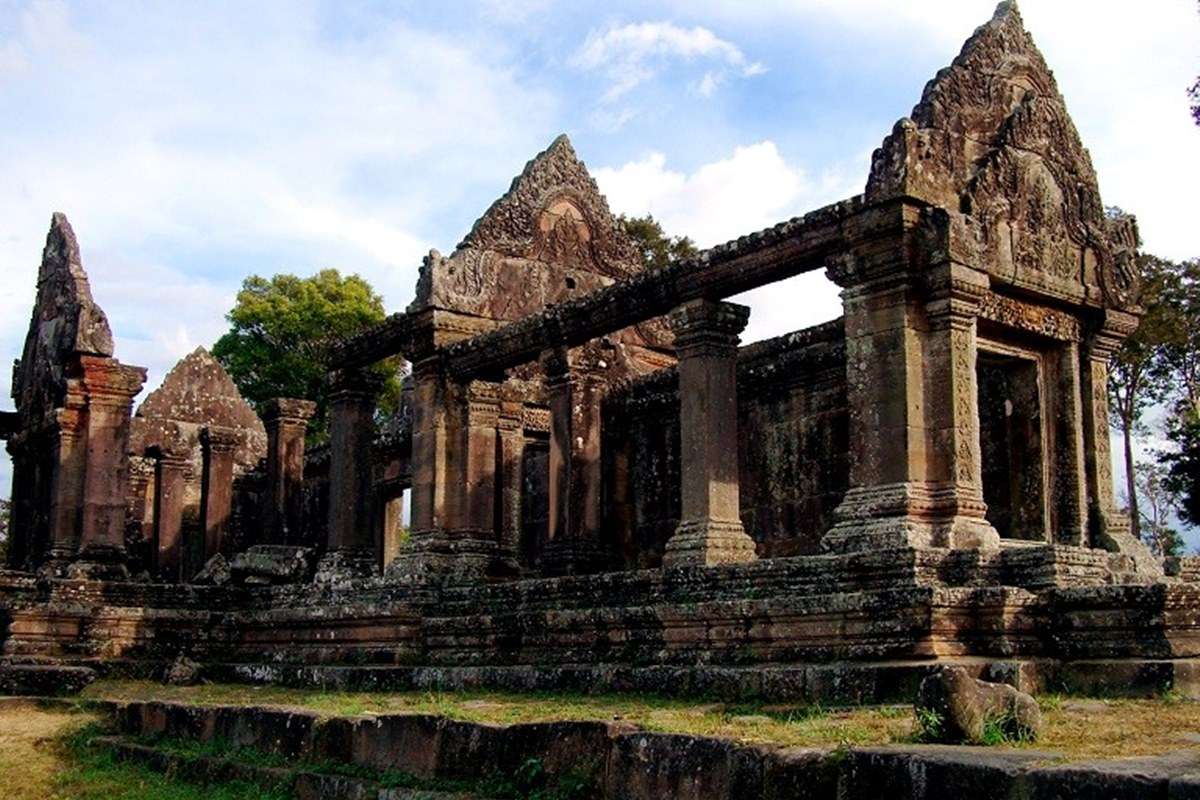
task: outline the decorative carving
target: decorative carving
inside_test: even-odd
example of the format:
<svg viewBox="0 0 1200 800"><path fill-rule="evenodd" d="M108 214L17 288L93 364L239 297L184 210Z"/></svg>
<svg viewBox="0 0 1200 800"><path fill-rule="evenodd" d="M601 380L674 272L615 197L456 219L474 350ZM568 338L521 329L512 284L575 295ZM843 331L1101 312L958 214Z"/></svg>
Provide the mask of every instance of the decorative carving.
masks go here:
<svg viewBox="0 0 1200 800"><path fill-rule="evenodd" d="M982 299L979 310L980 316L991 321L1014 328L1062 341L1080 341L1082 336L1080 321L1069 314L1043 305L1035 305L989 291Z"/></svg>
<svg viewBox="0 0 1200 800"><path fill-rule="evenodd" d="M48 421L54 410L63 404L67 390L67 366L74 354L113 356L112 334L103 311L93 300L87 275L82 266L79 246L74 232L65 215L56 212L52 218L39 270L37 296L21 360L14 367L12 394L24 427L36 426Z"/></svg>
<svg viewBox="0 0 1200 800"><path fill-rule="evenodd" d="M951 65L928 84L910 119L901 120L874 156L866 194L868 202L908 195L975 218L983 265L996 278L1063 297L1082 298L1084 284L1104 283L1106 301L1123 308L1136 281L1135 262L1126 257L1118 263L1117 252L1131 252L1112 240L1118 233L1106 222L1095 173L1051 73L1023 25L1015 3L1002 2L993 19L978 30Z"/></svg>

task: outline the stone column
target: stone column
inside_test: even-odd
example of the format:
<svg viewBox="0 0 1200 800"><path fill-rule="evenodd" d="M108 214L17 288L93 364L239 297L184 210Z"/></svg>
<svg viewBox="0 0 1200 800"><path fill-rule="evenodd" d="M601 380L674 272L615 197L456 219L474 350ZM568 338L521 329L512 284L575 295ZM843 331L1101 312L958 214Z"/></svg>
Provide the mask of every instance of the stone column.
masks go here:
<svg viewBox="0 0 1200 800"><path fill-rule="evenodd" d="M1146 546L1133 535L1129 518L1115 509L1111 456L1107 379L1110 359L1123 340L1137 329L1138 318L1131 314L1110 309L1102 312L1103 316L1086 343L1081 376L1085 469L1089 503L1088 514L1091 546L1123 554L1132 558L1139 573L1149 578L1162 577L1161 566Z"/></svg>
<svg viewBox="0 0 1200 800"><path fill-rule="evenodd" d="M549 464L549 537L542 564L549 574L578 574L601 571L609 565L609 553L600 540L602 467L601 458L601 403L606 385L600 376L578 368L573 369L567 348L559 347L542 353L541 362L546 375L551 421Z"/></svg>
<svg viewBox="0 0 1200 800"><path fill-rule="evenodd" d="M375 374L360 370L339 370L331 374L332 390L330 408L331 454L329 524L327 548L317 571L317 581L328 582L366 576L377 572L376 551L371 523L372 477L371 455L374 437L374 418L375 404L382 382Z"/></svg>
<svg viewBox="0 0 1200 800"><path fill-rule="evenodd" d="M34 557L33 553L31 505L33 497L32 486L32 465L27 458L24 447L14 440L9 440L6 448L12 460L13 478L10 499L9 540L6 566L12 569L22 570L30 568Z"/></svg>
<svg viewBox="0 0 1200 800"><path fill-rule="evenodd" d="M129 481L126 512L126 521L127 541L132 536L139 540L135 550L145 556L147 562L152 561L153 555L149 550L153 542L153 487L155 472L154 459L143 456L131 456L129 460ZM149 569L152 564L146 563L141 565Z"/></svg>
<svg viewBox="0 0 1200 800"><path fill-rule="evenodd" d="M87 461L87 424L86 399L80 379L69 379L64 406L55 411L53 452L48 460L49 475L41 475L41 481L50 481L50 500L48 512L49 541L45 560L39 571L58 576L62 575L78 553Z"/></svg>
<svg viewBox="0 0 1200 800"><path fill-rule="evenodd" d="M175 582L182 581L181 571L184 563L183 546L183 521L186 487L190 465L189 454L182 449L174 450L155 448L149 454L156 459L154 497L154 519L153 536L154 570L160 580Z"/></svg>
<svg viewBox="0 0 1200 800"><path fill-rule="evenodd" d="M498 539L501 560L508 571L515 573L519 568L522 516L524 437L523 411L524 402L503 388L498 421L499 453L498 457L500 476L498 483L499 499Z"/></svg>
<svg viewBox="0 0 1200 800"><path fill-rule="evenodd" d="M448 379L435 355L414 363L412 471L412 530L409 547L392 563L388 573L400 575L481 575L493 570L497 555L496 496L497 427L500 407L498 383L478 380L463 384Z"/></svg>
<svg viewBox="0 0 1200 800"><path fill-rule="evenodd" d="M204 537L204 557L205 561L219 553L228 555L226 538L232 511L234 468L234 454L240 442L239 433L234 429L211 425L201 430L200 439L203 456L203 469L201 493L201 527Z"/></svg>
<svg viewBox="0 0 1200 800"><path fill-rule="evenodd" d="M1055 403L1054 424L1056 428L1055 445L1055 477L1051 494L1053 505L1052 517L1054 538L1057 543L1085 547L1088 541L1087 481L1085 476L1080 349L1078 341L1062 342L1053 363L1055 374Z"/></svg>
<svg viewBox="0 0 1200 800"><path fill-rule="evenodd" d="M70 573L79 577L118 579L128 576L124 541L126 499L128 488L128 453L130 424L133 399L141 389L146 379L146 369L122 365L111 358L79 356L83 384L87 395L87 454L83 498L83 513L79 551Z"/></svg>
<svg viewBox="0 0 1200 800"><path fill-rule="evenodd" d="M740 517L739 497L737 393L736 367L739 336L748 321L749 307L700 299L677 307L670 316L677 351L680 401L681 517L679 526L666 545L663 566L706 566L755 560L755 542L744 531Z"/></svg>
<svg viewBox="0 0 1200 800"><path fill-rule="evenodd" d="M848 404L850 432L850 486L822 543L826 549L839 552L918 547L994 548L1000 539L983 514L978 433L978 403L975 372L975 321L979 302L989 285L986 274L967 265L975 254L973 233L963 227L962 219L900 200L880 208L858 222L868 229L846 231L852 246L827 264L828 276L843 288Z"/></svg>
<svg viewBox="0 0 1200 800"><path fill-rule="evenodd" d="M277 398L268 402L263 414L263 419L268 436L267 471L268 500L264 528L265 542L272 544L297 544L302 530L305 439L308 423L316 412L316 403L308 400L288 398Z"/></svg>
<svg viewBox="0 0 1200 800"><path fill-rule="evenodd" d="M955 548L998 548L1001 537L986 519L986 505L983 500L978 401L976 328L979 306L990 286L986 273L952 261L931 268L927 277L929 292L925 305L929 326L924 349L924 396L926 427L926 478L930 502L929 518L935 546Z"/></svg>

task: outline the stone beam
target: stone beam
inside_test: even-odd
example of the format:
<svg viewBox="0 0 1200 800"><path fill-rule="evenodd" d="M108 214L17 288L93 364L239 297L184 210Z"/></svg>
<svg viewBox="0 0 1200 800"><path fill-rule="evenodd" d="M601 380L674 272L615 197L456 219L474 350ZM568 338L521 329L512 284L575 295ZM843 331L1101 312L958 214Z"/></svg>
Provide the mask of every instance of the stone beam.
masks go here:
<svg viewBox="0 0 1200 800"><path fill-rule="evenodd" d="M449 373L458 381L535 361L541 353L556 347L572 347L667 313L682 303L699 299L719 299L824 267L827 257L846 248L847 236L870 236L871 220L862 218L862 198L852 198L705 251L698 256L659 270L647 271L576 299L551 306L543 311L447 348L444 353ZM878 208L879 221L900 223L902 200Z"/></svg>
<svg viewBox="0 0 1200 800"><path fill-rule="evenodd" d="M347 368L362 367L398 354L407 354L417 324L416 315L401 312L389 316L385 321L359 333L336 342L330 348L328 363L332 368Z"/></svg>

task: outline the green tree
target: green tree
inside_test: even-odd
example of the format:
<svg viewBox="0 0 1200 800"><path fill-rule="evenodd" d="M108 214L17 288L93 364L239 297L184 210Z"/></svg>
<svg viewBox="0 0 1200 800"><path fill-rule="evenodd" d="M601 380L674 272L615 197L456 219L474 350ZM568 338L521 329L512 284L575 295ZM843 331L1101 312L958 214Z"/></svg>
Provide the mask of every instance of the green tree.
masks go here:
<svg viewBox="0 0 1200 800"><path fill-rule="evenodd" d="M1125 489L1134 534L1138 534L1141 522L1133 445L1135 437L1145 436L1149 431L1143 420L1144 413L1152 405L1160 402L1168 395L1170 380L1165 354L1169 344L1179 339L1181 328L1186 327L1186 320L1179 316L1179 305L1174 299L1179 287L1179 266L1168 260L1143 254L1139 259L1144 282L1141 302L1145 310L1141 323L1135 333L1128 337L1114 355L1110 364L1108 389L1113 413L1111 420L1113 427L1122 434L1126 477Z"/></svg>
<svg viewBox="0 0 1200 800"><path fill-rule="evenodd" d="M1190 525L1200 526L1200 419L1177 416L1168 423L1167 434L1175 449L1159 454L1159 462L1166 471L1163 481L1164 487L1175 497L1180 519Z"/></svg>
<svg viewBox="0 0 1200 800"><path fill-rule="evenodd" d="M256 275L246 279L227 318L232 328L213 347L213 355L221 362L245 398L258 409L274 397L296 397L316 400L318 409L310 428L310 438L319 442L327 436L328 416L327 356L330 343L381 321L386 317L382 299L359 275L342 276L336 269L328 269L306 278L279 273L268 280ZM395 411L400 395L399 359L382 362L374 367L386 381L380 401L381 412Z"/></svg>
<svg viewBox="0 0 1200 800"><path fill-rule="evenodd" d="M1159 461L1166 471L1164 484L1174 495L1181 519L1193 525L1200 525L1200 323L1200 259L1192 259L1177 265L1174 283L1163 297L1164 304L1170 307L1170 314L1180 321L1173 336L1165 342L1161 358L1168 385L1167 399L1169 414L1164 431L1172 448L1159 453Z"/></svg>
<svg viewBox="0 0 1200 800"><path fill-rule="evenodd" d="M1140 514L1140 535L1143 542L1159 557L1168 557L1182 554L1184 543L1182 536L1171 524L1178 510L1174 496L1165 483L1167 473L1159 463L1151 462L1138 462L1135 466L1135 479L1142 502Z"/></svg>
<svg viewBox="0 0 1200 800"><path fill-rule="evenodd" d="M693 241L688 237L671 237L666 234L658 221L648 214L642 217L628 217L622 214L619 218L626 231L637 243L643 262L647 268L660 269L681 260L695 256L699 252Z"/></svg>

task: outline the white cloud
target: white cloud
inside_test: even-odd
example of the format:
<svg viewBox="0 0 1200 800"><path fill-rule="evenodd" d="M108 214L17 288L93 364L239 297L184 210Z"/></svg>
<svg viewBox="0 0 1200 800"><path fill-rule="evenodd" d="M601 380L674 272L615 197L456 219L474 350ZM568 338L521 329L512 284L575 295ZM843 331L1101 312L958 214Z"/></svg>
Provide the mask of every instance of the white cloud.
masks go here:
<svg viewBox="0 0 1200 800"><path fill-rule="evenodd" d="M866 154L849 167L823 172L818 179L811 179L803 168L787 163L772 140L736 148L731 156L701 166L690 174L670 169L664 154L654 153L616 168L600 168L593 173L615 212L638 216L652 213L670 235L688 235L704 248L770 225L856 193L866 168ZM733 299L751 306L751 321L744 340L751 341L790 332L840 315L839 291L819 272L755 290Z"/></svg>
<svg viewBox="0 0 1200 800"><path fill-rule="evenodd" d="M643 22L610 27L602 32L592 32L572 58L572 64L581 69L603 71L612 82L602 100L612 102L655 76L664 64L674 59L689 61L704 59L721 63L723 67L707 72L701 82L701 95L710 95L729 70L746 77L760 74L766 70L760 62L751 63L737 46L715 35L712 31L698 26L688 29L669 22Z"/></svg>

